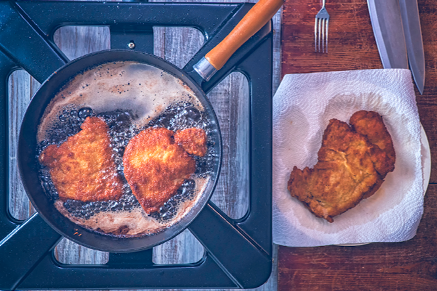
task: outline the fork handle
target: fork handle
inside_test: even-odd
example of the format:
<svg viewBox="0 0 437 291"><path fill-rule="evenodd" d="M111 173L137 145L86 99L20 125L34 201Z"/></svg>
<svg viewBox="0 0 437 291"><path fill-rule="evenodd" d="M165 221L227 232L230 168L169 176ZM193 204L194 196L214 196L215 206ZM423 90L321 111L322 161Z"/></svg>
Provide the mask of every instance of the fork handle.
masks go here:
<svg viewBox="0 0 437 291"><path fill-rule="evenodd" d="M283 4L285 0L261 0L256 4L255 4L237 25L228 36L209 52L205 56L205 57L215 69L220 70L223 66L236 50L267 23L275 14Z"/></svg>

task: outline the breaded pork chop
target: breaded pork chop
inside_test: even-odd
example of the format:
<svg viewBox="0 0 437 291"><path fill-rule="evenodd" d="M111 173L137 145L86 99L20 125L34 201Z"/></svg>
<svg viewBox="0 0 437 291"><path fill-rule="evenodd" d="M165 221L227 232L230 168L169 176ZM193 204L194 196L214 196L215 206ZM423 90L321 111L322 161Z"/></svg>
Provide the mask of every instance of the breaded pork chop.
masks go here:
<svg viewBox="0 0 437 291"><path fill-rule="evenodd" d="M104 121L97 117L87 117L81 126L82 131L70 137L63 143L59 147L55 145L48 146L41 154L39 158L41 163L49 168L51 177L60 199L64 200L68 199L79 200L84 202L108 200L118 200L122 194L122 187L123 183L117 173L115 164L112 155L112 151L108 134L108 127Z"/></svg>
<svg viewBox="0 0 437 291"><path fill-rule="evenodd" d="M206 153L207 149L206 142L206 134L204 130L199 128L188 128L183 130L177 131L174 136L176 143L180 144L189 154L191 154L203 157Z"/></svg>
<svg viewBox="0 0 437 291"><path fill-rule="evenodd" d="M131 139L127 146L123 157L124 173L133 193L147 214L157 211L170 198L174 195L179 187L183 184L184 180L189 178L195 171L195 162L193 158L187 154L183 147L174 142L173 131L163 128L147 128Z"/></svg>
<svg viewBox="0 0 437 291"><path fill-rule="evenodd" d="M393 143L390 135L386 128L381 116L377 113L373 111L366 111L362 110L357 112L352 115L349 122L353 129L358 133L367 137L370 142L378 146L382 150L386 153L389 158L388 164L384 165L380 163L387 161L386 160L374 161L380 169L379 173L385 177L386 174L394 170L395 158L395 153Z"/></svg>
<svg viewBox="0 0 437 291"><path fill-rule="evenodd" d="M361 200L370 196L380 187L386 174L394 169L394 161L381 149L375 144L371 143L366 136L356 132L346 123L332 118L324 133L322 145L318 153L318 161L312 170L307 167L303 171L294 166L288 182L288 189L291 195L304 203L312 213L333 223L333 217L340 214L357 205Z"/></svg>

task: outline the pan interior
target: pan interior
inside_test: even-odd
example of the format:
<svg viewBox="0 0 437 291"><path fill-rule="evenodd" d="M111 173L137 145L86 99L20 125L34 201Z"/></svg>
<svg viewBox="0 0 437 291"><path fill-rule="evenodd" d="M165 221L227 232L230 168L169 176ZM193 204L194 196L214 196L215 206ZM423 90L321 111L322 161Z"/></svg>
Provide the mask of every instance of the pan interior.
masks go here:
<svg viewBox="0 0 437 291"><path fill-rule="evenodd" d="M112 62L100 65L79 74L71 80L58 92L45 111L40 125L38 129L38 143L47 138L46 134L52 125L57 122L64 109L70 107L82 108L89 107L97 114L121 110L129 112L132 116L134 125L138 127L144 127L153 119L162 113L166 107L177 102L191 102L198 111L204 111L203 105L198 99L193 91L178 78L156 67L147 64L130 61L123 62Z"/></svg>
<svg viewBox="0 0 437 291"><path fill-rule="evenodd" d="M39 174L42 193L29 193L37 205L45 204L41 207L43 216L56 229L75 241L97 249L122 252L147 248L169 239L184 229L192 220L206 203L212 192L218 175L220 148L220 136L214 113L200 90L188 80L182 80L171 73L147 62L126 60L105 62L83 70L63 84L58 92L52 96L39 121L36 141L40 151L49 144L60 144L66 140L66 134L57 132L70 123L72 114L79 114L85 109L93 115L104 117L106 122L116 114L128 115L130 138L145 128L152 126L157 127L165 126L174 131L194 126L201 127L206 131L208 139L207 157L196 164L211 163L202 171L196 171L190 180L195 181L195 188L189 196L173 203L177 210L168 220L155 215L148 216L135 201L129 205L127 209L118 206L116 210L95 211L90 213L91 217L75 212L63 201L56 198L56 193L46 186L48 180ZM191 123L166 122L171 111L175 120L177 115L188 110L205 117ZM49 204L70 220L59 223L59 215L54 219L43 210ZM114 235L114 229L126 228L126 220L131 231L108 238L107 232ZM133 196L129 188L123 195L123 205L128 204L126 197ZM81 237L77 237L78 229L82 230ZM89 209L88 204L82 204L85 208ZM65 231L66 225L69 230Z"/></svg>

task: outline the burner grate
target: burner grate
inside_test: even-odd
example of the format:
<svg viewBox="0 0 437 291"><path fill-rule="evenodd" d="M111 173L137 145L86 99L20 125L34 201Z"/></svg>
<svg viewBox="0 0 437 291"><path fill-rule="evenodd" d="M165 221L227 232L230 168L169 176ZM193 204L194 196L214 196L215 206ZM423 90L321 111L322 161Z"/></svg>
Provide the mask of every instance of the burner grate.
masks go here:
<svg viewBox="0 0 437 291"><path fill-rule="evenodd" d="M153 26L183 26L196 27L204 33L206 40L205 44L183 69L193 78L200 79L192 69L193 65L228 34L253 4L136 3L52 2L0 2L0 10L3 17L0 21L0 113L0 239L0 289L52 289L91 288L100 289L149 288L253 288L265 282L270 274L272 263L271 213L271 146L272 31L270 23L243 45L220 71L208 82L201 83L206 93L233 71L240 71L248 78L250 95L250 162L249 211L243 219L232 220L210 202L188 228L207 250L199 263L171 266L156 265L152 261L152 250L128 254L110 253L108 263L96 266L86 265L76 266L59 264L53 256L52 250L61 237L36 214L21 224L10 216L7 205L8 173L8 111L7 78L14 69L23 68L41 82L68 61L53 42L53 33L58 27L66 25L105 25L110 27L112 48L124 48L133 39L136 49L153 54Z"/></svg>

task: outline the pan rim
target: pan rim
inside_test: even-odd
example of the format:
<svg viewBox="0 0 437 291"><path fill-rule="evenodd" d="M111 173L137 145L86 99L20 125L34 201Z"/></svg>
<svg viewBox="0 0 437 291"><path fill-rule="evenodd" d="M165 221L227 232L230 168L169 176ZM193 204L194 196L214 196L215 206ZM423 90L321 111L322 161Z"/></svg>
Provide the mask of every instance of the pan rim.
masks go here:
<svg viewBox="0 0 437 291"><path fill-rule="evenodd" d="M208 203L215 189L220 174L222 159L222 138L219 123L213 107L200 86L188 73L162 58L142 52L125 50L104 50L82 56L67 63L56 71L44 81L32 99L24 115L19 134L17 158L19 171L26 193L39 214L50 227L63 236L83 246L102 251L123 253L143 250L151 248L171 239L186 229ZM35 195L44 195L48 199L45 193L39 193L43 186L39 185L39 189L32 189L38 181L29 182L28 175L29 168L26 164L32 151L28 146L29 137L25 135L30 131L25 128L29 122L29 116L33 116L32 121L37 114L38 123L33 127L37 127L46 107L64 85L77 75L84 71L103 64L118 61L124 62L131 61L148 64L164 71L181 80L193 91L207 112L208 119L215 123L214 127L216 144L217 159L214 166L214 172L205 190L200 195L199 200L187 214L164 231L139 237L115 237L94 232L72 222L66 217L59 213L66 222L67 226L79 229L90 238L99 237L98 242L102 239L108 243L103 246L90 243L82 238L68 233L51 220L54 218L49 216ZM89 65L84 70L75 70L74 74L68 74L68 78L64 77L65 71L70 69L76 65L84 63L89 59L93 60L93 64ZM153 237L158 237L158 239L152 239L150 244L145 244L141 248L141 243L131 243L137 241L141 241ZM112 60L94 63L96 57L107 58ZM50 87L53 82L58 90L54 90ZM36 140L36 130L31 138ZM121 245L117 247L109 247L109 245ZM122 60L117 56L123 55ZM35 112L36 107L40 109ZM55 208L52 201L52 208Z"/></svg>

